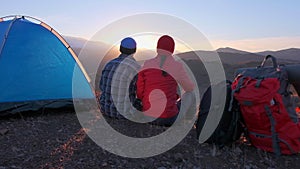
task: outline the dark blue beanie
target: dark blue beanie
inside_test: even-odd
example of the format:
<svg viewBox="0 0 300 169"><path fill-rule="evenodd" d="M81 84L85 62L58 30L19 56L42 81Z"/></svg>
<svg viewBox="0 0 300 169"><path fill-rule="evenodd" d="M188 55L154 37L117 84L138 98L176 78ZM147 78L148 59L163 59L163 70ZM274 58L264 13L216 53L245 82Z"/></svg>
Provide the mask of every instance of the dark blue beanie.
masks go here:
<svg viewBox="0 0 300 169"><path fill-rule="evenodd" d="M128 55L132 54L136 52L136 43L134 39L129 37L125 38L121 41L120 50L121 53L128 54Z"/></svg>

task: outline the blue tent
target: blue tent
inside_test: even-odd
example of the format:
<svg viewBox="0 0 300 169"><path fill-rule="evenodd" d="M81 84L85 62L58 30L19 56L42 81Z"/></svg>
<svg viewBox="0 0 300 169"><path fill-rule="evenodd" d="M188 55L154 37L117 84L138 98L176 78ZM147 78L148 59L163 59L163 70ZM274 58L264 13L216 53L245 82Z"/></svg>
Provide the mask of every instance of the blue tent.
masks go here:
<svg viewBox="0 0 300 169"><path fill-rule="evenodd" d="M0 19L0 108L0 116L24 111L34 111L43 108L57 108L72 105L73 99L91 99L94 97L89 83L89 79L72 49L60 35L48 25L42 22L29 17L6 17ZM73 94L76 89L76 95Z"/></svg>

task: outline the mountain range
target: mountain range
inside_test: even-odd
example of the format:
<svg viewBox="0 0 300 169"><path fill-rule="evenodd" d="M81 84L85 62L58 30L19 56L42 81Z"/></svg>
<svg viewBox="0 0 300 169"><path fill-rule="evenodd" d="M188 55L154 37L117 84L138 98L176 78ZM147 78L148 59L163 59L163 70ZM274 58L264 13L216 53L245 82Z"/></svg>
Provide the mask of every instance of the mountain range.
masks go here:
<svg viewBox="0 0 300 169"><path fill-rule="evenodd" d="M223 64L234 66L238 66L243 67L252 63L255 65L259 64L264 58L267 55L272 55L276 57L279 64L300 63L300 49L296 48L285 49L276 51L264 51L253 53L249 52L228 47L224 48L220 48L214 51L207 51L201 50L178 53L175 56L187 61L192 61L199 60L199 56L202 60L199 62L208 61L212 61L209 59L214 58L209 56L219 56ZM106 44L102 42L98 42L88 41L82 38L72 37L68 36L64 36L65 39L70 45L72 47L89 74L94 74L110 60L114 58L119 55L118 46L113 46ZM155 51L138 49L134 57L142 64L144 60L155 57L156 53ZM100 63L99 55L104 53L105 51L105 56Z"/></svg>
<svg viewBox="0 0 300 169"><path fill-rule="evenodd" d="M197 54L203 57L208 57L212 55L218 54L223 62L230 64L241 64L249 62L257 61L263 59L263 57L267 55L271 55L275 56L279 60L283 60L287 62L300 62L300 48L292 48L275 51L263 51L254 53L236 49L228 47L225 48L220 48L215 51L208 51L200 50L181 53L176 54L178 57L189 60L198 58ZM102 49L112 48L108 46L110 45L100 42L94 42L88 41L84 39L75 37L65 36L65 40L69 43L78 56L83 46L88 42L88 47L93 56L98 54L92 52L106 52ZM139 51L135 57L139 60L144 60L155 56L155 51L147 50Z"/></svg>
<svg viewBox="0 0 300 169"><path fill-rule="evenodd" d="M279 64L292 64L296 63L300 64L300 49L294 48L287 49L275 51L265 51L253 53L232 48L228 47L224 48L220 48L214 51L206 51L202 50L192 51L180 53L175 54L175 57L183 60L195 76L197 83L201 90L200 93L203 93L204 91L210 84L208 75L205 67L203 63L206 62L210 62L214 61L212 56L218 56L222 62L225 73L227 79L233 80L236 70L240 68L255 67L259 65L262 61L266 55L272 55L276 57ZM65 37L65 39L70 45L73 49L89 75L96 84L91 84L95 87L98 86L99 79L101 75L101 71L107 62L112 59L119 55L119 47L106 44L102 42L98 42L88 41L82 38L70 37ZM150 50L138 49L134 56L141 65L146 60L152 58L156 56L156 52ZM104 54L104 59L99 57ZM268 66L272 63L268 62Z"/></svg>

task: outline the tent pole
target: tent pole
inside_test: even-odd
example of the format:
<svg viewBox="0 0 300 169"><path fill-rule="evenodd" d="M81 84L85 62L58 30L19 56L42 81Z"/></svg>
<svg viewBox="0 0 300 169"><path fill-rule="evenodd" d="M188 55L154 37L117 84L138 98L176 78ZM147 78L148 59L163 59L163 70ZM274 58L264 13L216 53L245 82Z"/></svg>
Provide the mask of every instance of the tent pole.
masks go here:
<svg viewBox="0 0 300 169"><path fill-rule="evenodd" d="M5 43L8 37L9 31L10 33L11 28L14 23L14 22L19 18L15 17L10 24L5 34L4 39L1 45L0 50L0 56L1 58L3 48L4 48Z"/></svg>

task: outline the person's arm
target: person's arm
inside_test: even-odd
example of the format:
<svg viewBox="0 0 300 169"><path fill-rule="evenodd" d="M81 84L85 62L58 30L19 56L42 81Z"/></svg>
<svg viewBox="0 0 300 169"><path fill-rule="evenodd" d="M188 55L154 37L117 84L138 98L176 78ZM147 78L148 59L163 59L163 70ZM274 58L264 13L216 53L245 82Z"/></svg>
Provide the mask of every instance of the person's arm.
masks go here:
<svg viewBox="0 0 300 169"><path fill-rule="evenodd" d="M143 71L142 71L138 73L137 78L137 97L140 99L142 99L144 94L144 86L145 88L144 84L145 86L144 80L144 76Z"/></svg>
<svg viewBox="0 0 300 169"><path fill-rule="evenodd" d="M141 99L137 97L137 84L138 74L136 74L130 84L129 89L129 93L130 101L134 108L135 108L140 111L142 111L142 104Z"/></svg>
<svg viewBox="0 0 300 169"><path fill-rule="evenodd" d="M137 88L137 75L135 75L130 83L129 88L129 93L130 101L133 102L134 102L135 98L136 98Z"/></svg>
<svg viewBox="0 0 300 169"><path fill-rule="evenodd" d="M186 92L193 91L195 87L195 84L193 83L185 69L185 68L182 64L178 64L181 66L178 66L177 78L176 79L178 82Z"/></svg>
<svg viewBox="0 0 300 169"><path fill-rule="evenodd" d="M99 88L102 93L104 90L104 79L105 73L105 69L104 69L101 74L101 80L100 78Z"/></svg>

